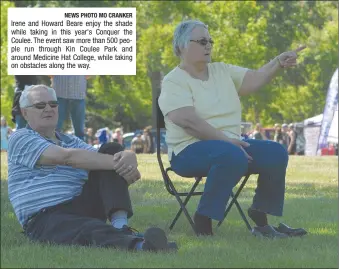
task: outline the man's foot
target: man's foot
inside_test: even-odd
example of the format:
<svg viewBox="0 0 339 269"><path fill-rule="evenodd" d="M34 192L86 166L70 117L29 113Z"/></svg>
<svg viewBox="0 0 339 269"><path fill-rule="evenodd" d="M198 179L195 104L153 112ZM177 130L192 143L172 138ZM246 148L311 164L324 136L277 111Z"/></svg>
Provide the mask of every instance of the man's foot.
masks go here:
<svg viewBox="0 0 339 269"><path fill-rule="evenodd" d="M147 229L144 235L144 241L142 247L143 250L148 251L156 251L154 252L160 251L164 251L177 250L177 246L175 242L168 242L165 232L161 229L159 228L153 227Z"/></svg>
<svg viewBox="0 0 339 269"><path fill-rule="evenodd" d="M212 221L211 219L196 212L193 217L196 231L197 235L209 235L209 236L213 235L212 228Z"/></svg>
<svg viewBox="0 0 339 269"><path fill-rule="evenodd" d="M260 227L261 226L255 227L252 229L252 233L253 235L258 237L275 238L287 238L288 236L287 234L281 233L277 231L270 225L267 225Z"/></svg>
<svg viewBox="0 0 339 269"><path fill-rule="evenodd" d="M126 225L125 225L121 228L117 230L119 230L124 233L130 235L131 235L142 238L144 237L144 234L141 233L137 230L133 228Z"/></svg>
<svg viewBox="0 0 339 269"><path fill-rule="evenodd" d="M307 234L307 231L305 229L301 228L292 228L283 223L280 223L278 227L274 227L275 230L281 233L283 233L291 237L298 237L303 236Z"/></svg>
<svg viewBox="0 0 339 269"><path fill-rule="evenodd" d="M158 228L149 228L144 234L133 228L126 225L124 225L120 230L119 228L120 231L126 234L135 236L144 240L144 241L142 249L144 250L148 250L153 251L161 250L163 249L154 249L154 247L156 248L163 247L162 241L166 241L167 243L166 248L162 250L168 250L169 251L174 250L174 251L178 250L178 245L174 242L167 242L167 238L164 231L162 229Z"/></svg>

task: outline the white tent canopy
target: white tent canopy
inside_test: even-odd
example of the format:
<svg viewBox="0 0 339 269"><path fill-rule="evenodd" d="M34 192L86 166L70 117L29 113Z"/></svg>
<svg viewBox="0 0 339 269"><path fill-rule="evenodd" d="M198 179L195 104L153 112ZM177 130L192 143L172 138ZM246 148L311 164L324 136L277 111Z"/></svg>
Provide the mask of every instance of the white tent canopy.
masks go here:
<svg viewBox="0 0 339 269"><path fill-rule="evenodd" d="M322 148L327 147L328 143L338 144L338 70L337 68L333 75L328 88L326 99L326 103L324 109L324 113L305 120L304 121L304 135L306 140L305 155L320 155Z"/></svg>
<svg viewBox="0 0 339 269"><path fill-rule="evenodd" d="M321 126L322 121L323 117L323 114L319 114L319 115L309 118L305 120L304 121L304 125L307 126Z"/></svg>
<svg viewBox="0 0 339 269"><path fill-rule="evenodd" d="M318 141L320 133L321 125L323 117L323 114L321 114L305 120L304 121L304 134L306 143L305 146L305 155L308 156L316 156Z"/></svg>
<svg viewBox="0 0 339 269"><path fill-rule="evenodd" d="M304 120L304 135L306 140L305 151L305 155L314 156L316 155L321 126L323 118L323 114L320 114L313 117ZM332 143L338 144L338 105L337 108L334 114L331 124L327 139L327 142Z"/></svg>

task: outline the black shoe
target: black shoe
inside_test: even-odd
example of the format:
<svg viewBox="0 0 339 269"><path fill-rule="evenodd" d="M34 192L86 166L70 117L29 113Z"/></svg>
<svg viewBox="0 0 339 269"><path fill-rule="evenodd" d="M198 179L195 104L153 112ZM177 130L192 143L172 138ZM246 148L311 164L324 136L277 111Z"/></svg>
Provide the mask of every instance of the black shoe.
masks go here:
<svg viewBox="0 0 339 269"><path fill-rule="evenodd" d="M144 240L146 242L145 238L145 234L141 233L137 230L133 228L126 225L125 225L121 228L117 230L119 230L124 233L128 235L132 235ZM178 249L178 247L176 243L174 242L167 242L167 250L172 250L177 251ZM161 229L157 228L149 228L146 232L151 229L158 229L162 231ZM146 248L149 248L149 245L148 247L146 243ZM149 232L147 236L149 237ZM167 241L167 238L166 239Z"/></svg>
<svg viewBox="0 0 339 269"><path fill-rule="evenodd" d="M212 228L212 220L209 218L205 216L201 215L196 212L194 215L193 220L194 218L195 229L198 236L201 235L205 235L209 236L213 235Z"/></svg>
<svg viewBox="0 0 339 269"><path fill-rule="evenodd" d="M165 233L162 229L154 227L147 229L144 235L144 242L142 248L143 250L150 251L156 251L154 252L160 251L164 251L173 250L169 248L169 244Z"/></svg>
<svg viewBox="0 0 339 269"><path fill-rule="evenodd" d="M120 231L128 235L132 235L140 238L144 238L144 234L141 233L137 230L133 228L126 225L125 224L122 228L118 229Z"/></svg>
<svg viewBox="0 0 339 269"><path fill-rule="evenodd" d="M301 228L292 228L283 223L280 223L278 227L274 227L275 230L281 233L283 233L291 237L296 237L303 236L307 234L307 231L305 229Z"/></svg>
<svg viewBox="0 0 339 269"><path fill-rule="evenodd" d="M258 227L254 227L252 230L252 234L259 237L274 238L287 238L288 236L287 234L281 233L277 231L270 225L265 225L267 226Z"/></svg>

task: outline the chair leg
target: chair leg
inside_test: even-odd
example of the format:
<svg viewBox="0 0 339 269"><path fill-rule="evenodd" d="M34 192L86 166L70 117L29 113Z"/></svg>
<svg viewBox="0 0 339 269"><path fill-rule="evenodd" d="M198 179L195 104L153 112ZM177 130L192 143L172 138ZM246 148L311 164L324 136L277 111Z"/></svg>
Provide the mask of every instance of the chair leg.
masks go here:
<svg viewBox="0 0 339 269"><path fill-rule="evenodd" d="M223 220L219 221L217 225L218 228L221 224L222 224L230 210L235 202L237 202L237 199L240 193L245 185L247 181L250 176L251 175L246 175L240 186L237 191L235 195L234 196L233 191L231 195L232 199L230 203L226 209ZM244 214L241 209L242 214L240 213L243 218L245 217L246 221L245 221L247 228L249 228L251 230L250 226ZM238 204L239 207L238 208L239 210L240 205Z"/></svg>
<svg viewBox="0 0 339 269"><path fill-rule="evenodd" d="M248 230L251 231L252 229L252 228L245 215L242 209L237 200L235 200L235 204L240 214L246 225Z"/></svg>
<svg viewBox="0 0 339 269"><path fill-rule="evenodd" d="M176 197L180 205L180 208L174 219L169 227L170 230L172 230L183 210L188 219L194 231L195 231L195 226L193 222L191 217L190 217L186 208L186 206L193 193L201 180L201 178L198 178L192 187L190 191L183 202L182 201L179 196L180 195L176 195ZM170 185L172 185L171 187L175 192L176 194L176 190L174 188L173 184Z"/></svg>

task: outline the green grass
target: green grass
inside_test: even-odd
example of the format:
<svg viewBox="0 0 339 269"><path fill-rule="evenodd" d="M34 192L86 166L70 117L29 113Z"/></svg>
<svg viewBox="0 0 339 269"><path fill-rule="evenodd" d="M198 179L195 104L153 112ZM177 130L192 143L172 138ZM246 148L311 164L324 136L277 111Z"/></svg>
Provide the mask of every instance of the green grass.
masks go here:
<svg viewBox="0 0 339 269"><path fill-rule="evenodd" d="M269 217L269 221L273 224L284 222L292 226L305 228L309 233L305 238L290 238L283 240L272 240L255 238L249 233L235 208L232 209L227 219L220 228L216 230L214 238L199 238L195 237L186 219L182 216L173 230L169 231L168 227L178 209L178 204L174 197L170 196L165 190L155 156L149 155L138 156L143 179L130 188L135 214L130 221L131 226L142 231L150 225L155 225L165 229L168 233L169 239L177 241L180 248L178 253L159 254L149 253L133 253L108 249L56 246L31 243L20 233L21 229L14 214L8 198L7 187L7 164L6 155L2 153L1 170L1 268L20 267L32 268L49 267L84 267L91 268L98 267L137 268L187 267L196 268L229 267L292 268L338 268L338 157L291 157L287 173L287 182L284 218ZM255 186L256 177L252 176L238 200L245 211L250 205ZM173 176L174 182L184 190L188 190L192 183L191 179L182 179L177 176ZM190 212L194 212L199 198L192 198L188 206ZM165 155L163 159L168 160Z"/></svg>

